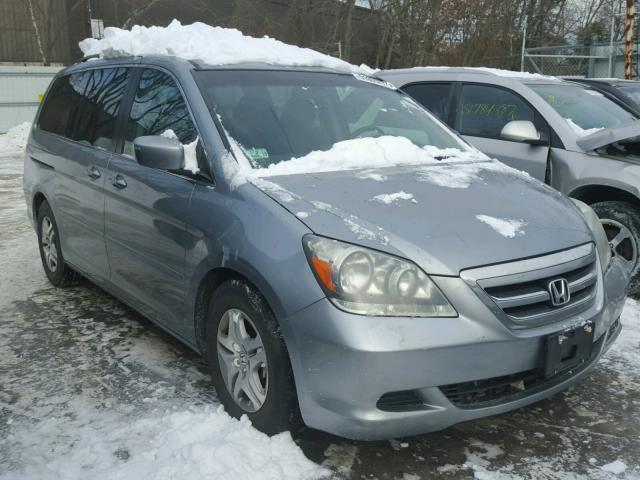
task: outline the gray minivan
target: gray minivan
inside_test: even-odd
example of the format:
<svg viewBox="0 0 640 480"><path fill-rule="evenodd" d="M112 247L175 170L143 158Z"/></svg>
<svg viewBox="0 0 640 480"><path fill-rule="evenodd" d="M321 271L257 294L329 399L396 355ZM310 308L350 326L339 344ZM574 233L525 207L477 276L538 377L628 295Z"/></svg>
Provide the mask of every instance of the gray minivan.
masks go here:
<svg viewBox="0 0 640 480"><path fill-rule="evenodd" d="M574 203L542 183L488 158L468 145L407 96L374 77L319 67L280 67L263 64L212 66L165 55L86 61L61 71L49 87L28 140L23 189L37 234L44 270L53 285L66 286L81 274L207 357L219 399L232 416L247 415L255 426L269 433L291 428L301 419L309 426L351 438L381 439L442 429L457 422L500 413L535 402L563 390L584 377L619 334L628 277L621 258L612 256L602 227L588 205Z"/></svg>
<svg viewBox="0 0 640 480"><path fill-rule="evenodd" d="M640 259L638 253L640 242L640 123L635 115L593 88L542 75L485 68L450 67L424 67L377 72L380 76L406 92L459 133L467 141L485 153L509 165L527 172L569 196L589 204L601 219L613 252L624 262L631 276L630 293L640 293Z"/></svg>

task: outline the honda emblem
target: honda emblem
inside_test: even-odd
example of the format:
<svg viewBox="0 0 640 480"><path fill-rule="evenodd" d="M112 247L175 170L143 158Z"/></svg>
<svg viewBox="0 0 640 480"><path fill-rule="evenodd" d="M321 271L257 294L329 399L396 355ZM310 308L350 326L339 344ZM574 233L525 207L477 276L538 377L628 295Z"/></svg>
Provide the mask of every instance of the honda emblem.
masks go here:
<svg viewBox="0 0 640 480"><path fill-rule="evenodd" d="M550 297L552 305L556 307L562 306L567 304L570 300L570 292L569 285L567 280L563 278L559 278L551 281L548 285L548 290Z"/></svg>

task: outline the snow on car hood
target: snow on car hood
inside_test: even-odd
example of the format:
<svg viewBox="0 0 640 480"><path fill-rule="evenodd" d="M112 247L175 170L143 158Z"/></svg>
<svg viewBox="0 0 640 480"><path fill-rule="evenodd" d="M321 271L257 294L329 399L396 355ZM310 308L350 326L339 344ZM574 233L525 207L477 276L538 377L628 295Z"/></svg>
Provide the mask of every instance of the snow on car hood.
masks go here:
<svg viewBox="0 0 640 480"><path fill-rule="evenodd" d="M348 171L321 172L248 179L255 185L295 215L315 233L388 252L413 260L431 275L458 275L462 269L544 254L592 241L592 237L580 213L568 199L541 183L496 161L456 163L441 162L437 164Z"/></svg>
<svg viewBox="0 0 640 480"><path fill-rule="evenodd" d="M267 37L257 38L244 35L237 29L210 26L201 22L185 25L174 19L167 27L152 26L146 27L137 25L128 30L112 27L105 28L103 39L88 38L78 43L85 56L97 55L102 58L113 58L142 55L170 55L188 60L201 61L211 66L256 62L284 66L298 66L323 67L358 73L371 73L371 69L365 66L358 67L342 60L307 48L302 48Z"/></svg>
<svg viewBox="0 0 640 480"><path fill-rule="evenodd" d="M636 121L632 123L616 127L601 129L587 135L579 136L576 141L576 144L585 151L590 151L601 148L616 142L627 141L640 137L640 121Z"/></svg>

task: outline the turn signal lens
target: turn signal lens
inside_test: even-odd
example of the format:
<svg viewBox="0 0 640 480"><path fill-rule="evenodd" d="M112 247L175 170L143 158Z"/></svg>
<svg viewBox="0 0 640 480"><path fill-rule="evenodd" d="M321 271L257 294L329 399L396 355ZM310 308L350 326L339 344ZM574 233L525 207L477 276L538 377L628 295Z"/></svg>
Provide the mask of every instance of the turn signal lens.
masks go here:
<svg viewBox="0 0 640 480"><path fill-rule="evenodd" d="M335 286L332 280L332 264L328 262L322 260L315 256L313 256L311 260L311 264L317 277L324 286L326 288L332 291L335 291Z"/></svg>

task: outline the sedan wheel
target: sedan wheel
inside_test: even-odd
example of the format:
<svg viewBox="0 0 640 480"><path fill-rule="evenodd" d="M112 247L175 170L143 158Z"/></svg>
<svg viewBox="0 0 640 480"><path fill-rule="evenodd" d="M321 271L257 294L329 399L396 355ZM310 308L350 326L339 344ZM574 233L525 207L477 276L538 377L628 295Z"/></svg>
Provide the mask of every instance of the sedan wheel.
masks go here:
<svg viewBox="0 0 640 480"><path fill-rule="evenodd" d="M636 265L638 258L638 248L637 243L630 229L618 221L609 219L602 219L601 221L609 241L609 245L616 256L623 260L628 271L631 272Z"/></svg>
<svg viewBox="0 0 640 480"><path fill-rule="evenodd" d="M225 312L219 324L217 336L219 365L226 388L233 398L236 404L246 412L257 412L262 406L266 398L268 387L268 370L266 353L262 340L253 322L245 313L238 309L232 308Z"/></svg>

